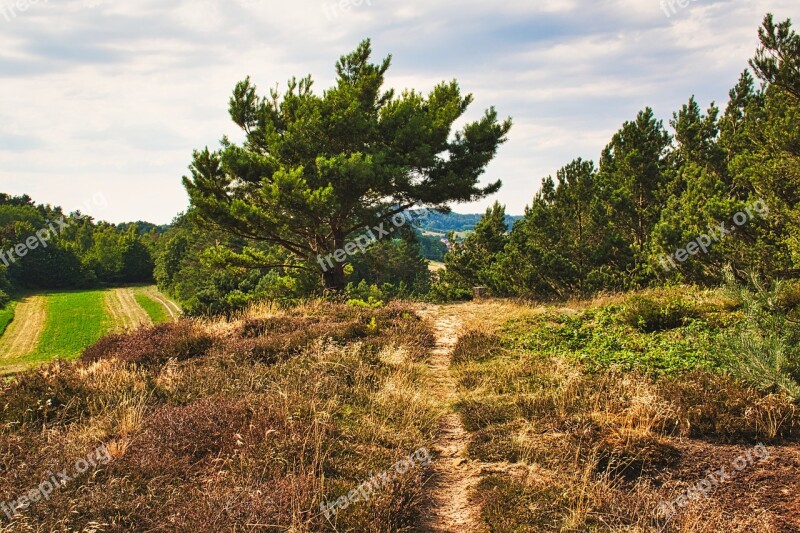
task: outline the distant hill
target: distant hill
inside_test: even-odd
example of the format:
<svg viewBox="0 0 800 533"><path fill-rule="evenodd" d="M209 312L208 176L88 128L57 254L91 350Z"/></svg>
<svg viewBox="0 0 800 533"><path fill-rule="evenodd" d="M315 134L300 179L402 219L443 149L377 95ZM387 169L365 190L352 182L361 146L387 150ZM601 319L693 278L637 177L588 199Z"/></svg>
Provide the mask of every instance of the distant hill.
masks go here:
<svg viewBox="0 0 800 533"><path fill-rule="evenodd" d="M465 232L472 231L483 215L481 214L468 214L450 213L446 214L430 211L426 218L419 220L418 226L423 231L445 235L450 231L461 232ZM510 230L514 222L522 218L521 216L516 216L506 215L506 222Z"/></svg>
<svg viewBox="0 0 800 533"><path fill-rule="evenodd" d="M418 229L417 234L421 247L422 254L425 258L433 261L442 262L447 251L447 246L444 241L446 236L452 231L456 232L458 240L463 239L465 234L472 231L483 215L479 214L469 214L449 213L445 214L429 210L427 217L418 219L416 225ZM515 221L523 217L506 215L506 223L510 232Z"/></svg>

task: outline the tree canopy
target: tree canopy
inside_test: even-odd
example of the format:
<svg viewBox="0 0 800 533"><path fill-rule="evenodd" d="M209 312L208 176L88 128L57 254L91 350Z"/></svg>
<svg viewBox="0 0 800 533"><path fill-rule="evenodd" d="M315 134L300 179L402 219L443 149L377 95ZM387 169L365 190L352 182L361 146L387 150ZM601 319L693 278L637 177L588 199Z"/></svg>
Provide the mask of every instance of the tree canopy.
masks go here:
<svg viewBox="0 0 800 533"><path fill-rule="evenodd" d="M453 133L453 124L463 116L474 98L462 93L457 81L444 82L433 88L427 96L408 89L398 95L392 90L383 90L385 74L390 66L391 56L376 64L371 63L371 41L365 40L351 53L340 58L336 65L337 84L320 94L314 94L312 78L291 79L283 95L274 90L262 98L249 78L237 84L229 103L230 117L246 134L241 146L224 137L219 150L197 150L184 184L198 220L236 236L271 245L285 253L268 253L250 246L235 254L223 254L227 260L262 268L290 268L318 271L329 289L342 289L345 282L344 264L338 263L323 272L315 259L335 252L360 233L413 207L423 205L447 211L449 203L474 201L499 190L500 180L481 187L479 180L512 126L510 119L500 121L494 108L487 109L482 118Z"/></svg>
<svg viewBox="0 0 800 533"><path fill-rule="evenodd" d="M469 238L445 258L450 270L444 279L453 286L439 292L456 295L477 281L490 287L495 294L563 298L605 290L622 290L675 282L712 285L721 282L727 265L743 279L747 270L768 278L795 276L800 270L800 55L800 38L789 21L778 22L768 13L758 33L760 44L748 70L741 75L723 112L712 102L704 112L694 96L672 116L670 133L648 107L622 126L601 154L598 170L591 161L576 160L558 171L555 179L547 176L522 220L515 223L501 250L492 250L492 261L475 261L486 255L483 239ZM697 238L709 238L722 223L732 228L698 254ZM494 225L501 210L496 205L478 226ZM669 255L688 251L691 260L665 261ZM737 215L742 223L731 223Z"/></svg>

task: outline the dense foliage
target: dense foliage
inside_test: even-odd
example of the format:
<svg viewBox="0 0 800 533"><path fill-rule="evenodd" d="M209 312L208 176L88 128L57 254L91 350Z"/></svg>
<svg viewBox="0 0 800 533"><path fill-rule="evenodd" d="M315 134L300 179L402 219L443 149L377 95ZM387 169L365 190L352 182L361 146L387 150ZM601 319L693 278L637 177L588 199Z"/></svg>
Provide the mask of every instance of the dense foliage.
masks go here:
<svg viewBox="0 0 800 533"><path fill-rule="evenodd" d="M0 309L7 301L7 294L16 289L54 289L88 287L103 283L114 284L152 281L153 263L152 255L159 236L159 228L143 222L117 225L95 221L79 212L66 214L58 207L37 204L28 196L14 197L0 192L0 288Z"/></svg>
<svg viewBox="0 0 800 533"><path fill-rule="evenodd" d="M457 296L475 284L488 286L495 294L547 298L562 298L604 290L620 290L673 283L717 284L722 281L724 266L730 264L738 277L751 270L764 278L795 277L800 269L800 114L800 39L788 20L777 24L769 14L759 32L761 46L734 88L724 112L713 103L704 112L693 96L672 118L669 131L648 107L622 126L601 154L599 165L579 159L559 170L555 178L547 177L524 216L508 230L502 205L489 208L475 233L446 257L448 272L436 286L438 295Z"/></svg>
<svg viewBox="0 0 800 533"><path fill-rule="evenodd" d="M233 237L229 233L200 226L195 216L191 213L178 217L159 244L155 260L155 278L160 288L181 302L183 310L190 315L228 314L242 309L252 302L264 299L289 304L314 295L322 294L324 287L318 275L310 270L271 266L254 267L250 261L242 258L245 254L271 256L278 262L288 260L287 253L279 248L255 240ZM429 290L430 274L419 244L410 228L397 234L397 238L385 239L375 243L362 254L353 255L344 273L348 295L367 301L371 294L383 301L391 297L425 293Z"/></svg>
<svg viewBox="0 0 800 533"><path fill-rule="evenodd" d="M397 96L393 90L383 91L384 77L390 65L390 56L378 64L370 63L371 45L367 39L353 52L340 58L336 65L336 85L320 94L313 92L311 78L291 79L283 96L273 89L268 97L259 96L249 78L237 84L228 109L233 120L247 135L241 147L224 138L220 151L200 150L195 153L190 176L183 179L198 221L275 249L248 246L227 261L231 264L247 262L258 267L309 271L321 277L326 289L341 290L346 286L346 262L338 260L325 269L317 260L341 250L366 231L417 205L446 209L449 203L474 201L499 190L500 181L481 188L477 183L511 127L511 120L499 121L496 111L490 107L481 118L453 134L453 125L463 116L474 98L463 94L456 81L438 84L427 97L410 89Z"/></svg>

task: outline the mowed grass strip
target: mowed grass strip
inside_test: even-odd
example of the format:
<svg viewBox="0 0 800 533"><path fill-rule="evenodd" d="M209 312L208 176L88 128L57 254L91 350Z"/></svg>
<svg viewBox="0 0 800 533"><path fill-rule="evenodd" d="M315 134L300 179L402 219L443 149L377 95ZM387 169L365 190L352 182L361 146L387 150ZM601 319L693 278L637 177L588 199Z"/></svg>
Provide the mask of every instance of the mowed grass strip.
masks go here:
<svg viewBox="0 0 800 533"><path fill-rule="evenodd" d="M177 318L176 314L165 301L154 294L155 289L148 287L146 290L140 289L134 292L135 301L143 308L154 324L158 324L173 321Z"/></svg>
<svg viewBox="0 0 800 533"><path fill-rule="evenodd" d="M134 294L136 301L147 314L153 322L153 324L162 324L165 322L169 322L173 319L167 311L169 309L163 304L155 300L145 293L137 290Z"/></svg>
<svg viewBox="0 0 800 533"><path fill-rule="evenodd" d="M42 296L28 296L16 303L13 313L13 319L7 326L3 335L0 339L0 361L12 360L25 356L34 351L44 327L46 316L46 298Z"/></svg>
<svg viewBox="0 0 800 533"><path fill-rule="evenodd" d="M113 331L116 333L137 329L143 326L152 325L152 321L146 311L140 306L135 297L133 289L129 288L118 288L107 291L105 295L105 303L113 324Z"/></svg>
<svg viewBox="0 0 800 533"><path fill-rule="evenodd" d="M47 320L38 345L35 351L24 358L24 363L36 363L50 360L54 358L71 359L76 357L87 347L109 332L113 324L106 309L105 302L105 290L92 290L90 291L53 293L48 295Z"/></svg>

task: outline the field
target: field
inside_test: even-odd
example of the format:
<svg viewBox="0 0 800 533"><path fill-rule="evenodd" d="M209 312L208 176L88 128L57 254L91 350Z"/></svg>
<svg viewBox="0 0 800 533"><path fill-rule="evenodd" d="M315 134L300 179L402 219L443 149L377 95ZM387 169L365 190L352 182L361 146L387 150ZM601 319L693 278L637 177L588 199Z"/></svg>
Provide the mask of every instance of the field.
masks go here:
<svg viewBox="0 0 800 533"><path fill-rule="evenodd" d="M0 336L2 336L8 326L14 318L14 312L15 304L11 303L2 310L0 310Z"/></svg>
<svg viewBox="0 0 800 533"><path fill-rule="evenodd" d="M548 307L497 300L445 305L394 303L376 310L315 301L287 311L263 305L231 320L179 321L102 339L74 362L60 362L19 375L0 389L0 406L9 425L0 435L0 460L10 475L0 478L0 494L14 495L103 444L110 461L21 512L9 530L75 530L102 523L105 531L148 530L207 531L273 529L282 531L463 532L631 531L638 532L728 531L791 532L800 530L800 455L797 399L775 387L771 391L734 377L720 348L744 320L746 308L720 293L680 288ZM28 408L47 397L39 411Z"/></svg>
<svg viewBox="0 0 800 533"><path fill-rule="evenodd" d="M170 320L177 315L174 310L177 306L158 293L153 286L84 291L70 291L31 295L24 297L0 317L13 318L0 338L0 372L6 373L15 371L56 358L71 359L76 357L87 347L109 332L122 332ZM139 296L147 299L148 307L144 307L137 303Z"/></svg>

